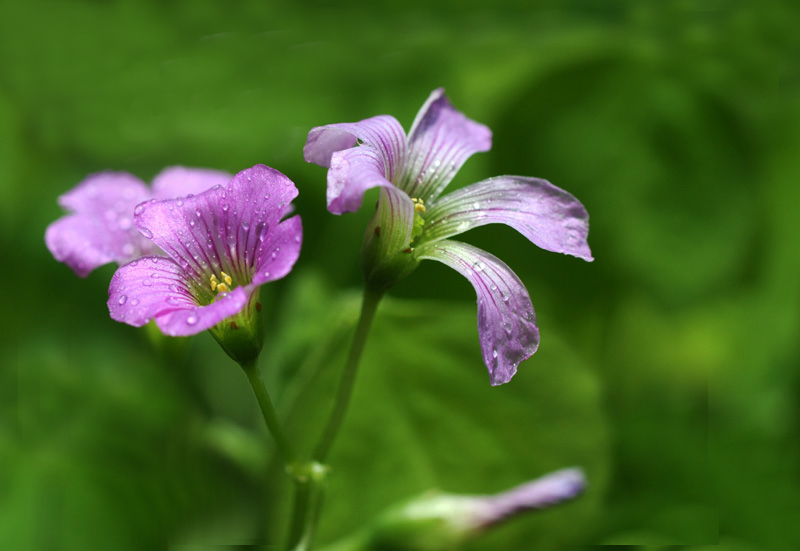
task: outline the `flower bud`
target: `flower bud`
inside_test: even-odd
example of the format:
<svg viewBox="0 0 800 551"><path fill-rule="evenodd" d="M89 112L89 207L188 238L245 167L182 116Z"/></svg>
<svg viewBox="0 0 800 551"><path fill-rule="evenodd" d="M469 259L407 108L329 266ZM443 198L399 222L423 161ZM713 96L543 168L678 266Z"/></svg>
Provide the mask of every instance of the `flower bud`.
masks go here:
<svg viewBox="0 0 800 551"><path fill-rule="evenodd" d="M429 492L384 513L374 526L365 542L364 548L373 551L385 550L400 551L442 551L455 547L488 529L525 511L543 509L578 496L585 489L585 477L580 469L564 469L498 494L474 496Z"/></svg>

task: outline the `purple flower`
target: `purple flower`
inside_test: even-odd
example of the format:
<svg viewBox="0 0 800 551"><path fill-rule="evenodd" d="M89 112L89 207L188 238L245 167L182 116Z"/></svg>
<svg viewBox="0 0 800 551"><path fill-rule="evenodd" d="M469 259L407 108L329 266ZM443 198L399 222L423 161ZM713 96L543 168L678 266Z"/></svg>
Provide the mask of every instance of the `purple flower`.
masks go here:
<svg viewBox="0 0 800 551"><path fill-rule="evenodd" d="M70 213L51 224L46 230L45 243L57 261L67 264L79 277L85 277L96 268L110 262L124 263L138 257L155 251L154 245L137 231L133 223L134 208L138 204L151 198L165 199L204 191L215 185L227 183L232 176L227 173L213 170L172 167L164 170L155 177L151 188L133 175L123 172L103 172L89 176L76 187L59 198L59 204Z"/></svg>
<svg viewBox="0 0 800 551"><path fill-rule="evenodd" d="M302 239L301 221L299 215L283 220L298 192L292 181L279 172L262 164L238 173L227 185L218 185L198 195L168 200L152 200L135 207L134 222L141 234L165 252L167 256L145 256L120 267L110 282L108 306L113 319L138 327L153 319L164 334L172 336L188 336L209 329L230 355L229 344L236 335L257 338L251 322L260 306L258 299L259 285L284 277L292 268L298 257Z"/></svg>
<svg viewBox="0 0 800 551"><path fill-rule="evenodd" d="M334 215L359 210L365 190L380 187L377 211L366 233L362 257L368 284L383 291L412 271L423 258L443 262L466 277L475 288L478 298L478 328L482 351L493 385L505 383L516 373L519 363L532 355L538 347L539 334L529 294L517 276L498 258L473 246L449 239L470 229L490 223L501 223L511 226L541 248L593 260L587 241L588 213L574 196L542 179L519 176L500 176L476 183L444 196L440 195L470 154L491 149L491 130L467 118L450 104L441 88L434 91L419 112L407 136L395 118L384 115L356 122L315 127L310 131L304 150L305 160L328 168L327 207Z"/></svg>

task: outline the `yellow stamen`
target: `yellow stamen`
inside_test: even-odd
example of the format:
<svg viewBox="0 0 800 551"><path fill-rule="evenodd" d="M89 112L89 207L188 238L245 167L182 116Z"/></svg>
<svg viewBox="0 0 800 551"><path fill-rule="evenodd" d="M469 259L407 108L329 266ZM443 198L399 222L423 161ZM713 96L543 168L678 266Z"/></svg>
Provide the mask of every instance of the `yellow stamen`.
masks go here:
<svg viewBox="0 0 800 551"><path fill-rule="evenodd" d="M221 272L221 274L225 282L228 286L232 285L232 280L231 276L230 276L224 272Z"/></svg>
<svg viewBox="0 0 800 551"><path fill-rule="evenodd" d="M426 208L424 204L424 200L422 199L412 198L412 203L413 201L415 213L424 213L426 212Z"/></svg>
<svg viewBox="0 0 800 551"><path fill-rule="evenodd" d="M223 293L228 292L229 288L225 283L219 283L217 286L217 290L219 293Z"/></svg>
<svg viewBox="0 0 800 551"><path fill-rule="evenodd" d="M216 275L212 274L210 277L210 286L212 291L216 290L216 289L218 285L218 279L217 281Z"/></svg>

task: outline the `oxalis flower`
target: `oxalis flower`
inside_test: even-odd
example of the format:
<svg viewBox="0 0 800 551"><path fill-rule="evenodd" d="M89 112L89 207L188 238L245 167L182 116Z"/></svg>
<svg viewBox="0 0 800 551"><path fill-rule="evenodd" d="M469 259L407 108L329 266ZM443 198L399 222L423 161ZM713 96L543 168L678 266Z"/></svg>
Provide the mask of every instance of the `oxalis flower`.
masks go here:
<svg viewBox="0 0 800 551"><path fill-rule="evenodd" d="M476 183L441 197L443 190L471 154L491 149L491 130L467 118L450 104L442 89L434 90L419 112L407 136L397 120L385 114L353 123L334 124L311 129L304 150L305 160L328 168L327 207L334 215L359 210L365 190L375 187L381 188L376 210L366 233L362 253L363 267L368 285L381 292L412 272L423 259L431 259L444 263L465 276L475 288L478 298L478 327L483 356L493 385L505 383L516 373L519 363L535 353L540 339L535 315L527 289L507 265L491 254L470 245L449 239L470 229L490 223L501 223L511 226L541 248L593 260L587 243L588 214L577 198L542 179L520 176L500 176Z"/></svg>
<svg viewBox="0 0 800 551"><path fill-rule="evenodd" d="M259 289L262 284L285 277L298 259L302 238L301 217L295 216L282 221L298 192L292 181L279 172L261 164L238 173L227 185L218 185L200 194L177 199L145 202L134 208L134 222L141 234L164 252L167 256L144 256L119 268L110 282L108 305L112 319L139 327L153 319L162 332L171 336L189 336L209 329L229 355L238 362L249 361L257 356L263 343L263 327L260 316Z"/></svg>
<svg viewBox="0 0 800 551"><path fill-rule="evenodd" d="M143 255L156 252L155 245L138 232L133 223L134 209L138 204L150 199L165 199L199 193L217 185L226 185L230 180L232 175L220 171L179 167L171 167L164 170L155 177L151 188L130 173L109 171L91 175L70 191L59 197L59 205L71 212L53 223L47 228L45 236L46 245L56 259L70 267L78 276L85 277L96 268L111 262L122 264Z"/></svg>

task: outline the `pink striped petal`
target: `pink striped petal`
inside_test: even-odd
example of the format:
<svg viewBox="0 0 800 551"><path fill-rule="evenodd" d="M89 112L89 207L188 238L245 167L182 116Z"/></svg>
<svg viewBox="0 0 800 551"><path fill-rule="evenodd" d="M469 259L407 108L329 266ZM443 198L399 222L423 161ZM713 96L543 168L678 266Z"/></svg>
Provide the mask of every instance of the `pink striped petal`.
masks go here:
<svg viewBox="0 0 800 551"><path fill-rule="evenodd" d="M534 354L539 344L539 333L533 308L528 292L520 280L505 263L488 253L470 245L455 241L445 240L420 246L415 253L416 258L437 260L456 270L468 279L475 289L478 299L478 329L484 362L488 368L492 386L508 382L516 372L520 363Z"/></svg>
<svg viewBox="0 0 800 551"><path fill-rule="evenodd" d="M408 153L405 170L398 184L409 196L427 201L436 199L452 179L466 160L474 153L488 151L491 147L491 131L485 126L470 119L454 108L440 87L431 94L417 115L408 137Z"/></svg>
<svg viewBox="0 0 800 551"><path fill-rule="evenodd" d="M465 187L442 197L427 212L424 241L436 241L457 235L475 227L493 223L507 224L517 230L537 246L549 251L569 254L589 261L593 260L587 240L589 228L587 211L574 196L544 180L518 176L503 176L493 178Z"/></svg>

